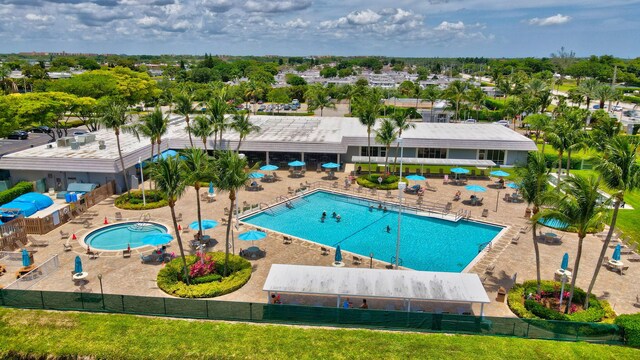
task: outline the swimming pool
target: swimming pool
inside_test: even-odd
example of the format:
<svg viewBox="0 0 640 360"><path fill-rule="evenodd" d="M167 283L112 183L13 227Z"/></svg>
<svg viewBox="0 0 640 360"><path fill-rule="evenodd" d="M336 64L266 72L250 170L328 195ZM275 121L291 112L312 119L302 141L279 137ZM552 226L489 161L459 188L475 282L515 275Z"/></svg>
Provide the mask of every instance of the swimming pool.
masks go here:
<svg viewBox="0 0 640 360"><path fill-rule="evenodd" d="M372 254L374 258L388 263L395 257L398 213L391 208L386 212L377 209L377 203L368 200L321 191L317 191L294 200L292 210L281 204L241 220L250 224L270 229L332 247L339 245L344 250L368 257ZM416 270L431 271L461 272L470 264L479 253L503 228L498 226L463 220L456 222L403 212L402 216L401 231L400 259L403 266ZM339 222L331 216L334 211L342 217ZM320 218L323 211L327 211L327 218L323 223ZM374 208L370 210L368 204L373 204Z"/></svg>
<svg viewBox="0 0 640 360"><path fill-rule="evenodd" d="M91 232L84 237L84 242L93 249L111 251L125 250L129 245L132 249L148 245L142 240L147 236L153 234L167 233L167 227L158 223L146 222L123 222L103 227Z"/></svg>

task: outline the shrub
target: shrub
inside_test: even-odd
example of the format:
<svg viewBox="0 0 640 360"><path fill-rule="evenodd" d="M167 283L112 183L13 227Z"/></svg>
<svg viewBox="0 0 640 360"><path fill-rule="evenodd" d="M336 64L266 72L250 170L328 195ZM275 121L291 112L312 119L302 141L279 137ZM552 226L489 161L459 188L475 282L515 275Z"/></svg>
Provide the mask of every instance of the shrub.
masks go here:
<svg viewBox="0 0 640 360"><path fill-rule="evenodd" d="M19 182L11 188L4 191L0 192L0 204L4 204L9 202L21 195L34 191L33 183L24 181L23 182Z"/></svg>
<svg viewBox="0 0 640 360"><path fill-rule="evenodd" d="M399 177L395 175L383 176L383 174L373 174L371 175L364 175L357 178L357 183L363 187L380 189L383 190L397 190L398 186ZM383 178L382 185L378 181L379 176ZM407 180L403 178L405 182Z"/></svg>
<svg viewBox="0 0 640 360"><path fill-rule="evenodd" d="M128 210L145 210L163 207L168 205L167 201L158 190L145 190L146 207L144 204L143 206L142 192L139 190L132 190L130 198L127 192L119 196L115 201L115 206L118 208Z"/></svg>
<svg viewBox="0 0 640 360"><path fill-rule="evenodd" d="M525 308L535 315L540 318L551 320L567 320L567 316L555 310L550 309L539 303L534 300L525 300L524 305L525 303Z"/></svg>
<svg viewBox="0 0 640 360"><path fill-rule="evenodd" d="M250 279L252 268L250 263L246 260L239 256L229 254L229 260L228 267L230 274L226 277L216 278L215 274L207 275L211 278L202 277L188 285L180 280L182 273L182 259L178 257L167 264L164 268L159 271L157 278L158 287L170 295L187 298L207 298L221 296L232 292L242 287ZM221 273L224 266L225 252L212 252L207 254L215 263L216 271ZM192 265L199 259L196 256L190 255L186 257L188 267Z"/></svg>
<svg viewBox="0 0 640 360"><path fill-rule="evenodd" d="M222 278L222 276L214 273L215 274L211 274L191 279L191 283L194 284L200 284L212 282L216 281L220 281Z"/></svg>
<svg viewBox="0 0 640 360"><path fill-rule="evenodd" d="M640 313L629 315L621 315L616 318L615 324L619 326L623 329L623 335L627 345L635 347L640 347Z"/></svg>

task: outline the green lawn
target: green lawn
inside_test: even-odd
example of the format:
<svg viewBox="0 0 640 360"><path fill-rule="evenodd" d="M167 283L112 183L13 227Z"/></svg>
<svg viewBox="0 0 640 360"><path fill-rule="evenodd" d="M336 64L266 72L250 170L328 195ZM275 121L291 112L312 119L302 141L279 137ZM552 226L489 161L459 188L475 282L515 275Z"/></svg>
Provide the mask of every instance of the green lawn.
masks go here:
<svg viewBox="0 0 640 360"><path fill-rule="evenodd" d="M558 90L565 93L569 91L569 90L577 87L576 82L575 80L570 80L564 79L562 84L558 86L557 87Z"/></svg>
<svg viewBox="0 0 640 360"><path fill-rule="evenodd" d="M0 309L0 358L17 358L25 354L44 358L48 355L64 357L89 356L96 358L123 359L256 359L494 359L625 359L640 358L640 350L627 347L498 337L408 333L361 330L343 330L203 321L177 320L120 315L89 314L8 309Z"/></svg>

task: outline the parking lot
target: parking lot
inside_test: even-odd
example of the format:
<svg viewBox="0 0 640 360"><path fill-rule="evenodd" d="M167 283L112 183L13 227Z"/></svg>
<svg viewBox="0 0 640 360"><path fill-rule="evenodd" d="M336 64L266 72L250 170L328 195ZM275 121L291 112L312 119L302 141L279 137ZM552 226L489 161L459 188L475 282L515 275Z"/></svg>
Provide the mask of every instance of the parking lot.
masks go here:
<svg viewBox="0 0 640 360"><path fill-rule="evenodd" d="M51 137L47 134L41 133L34 133L30 132L28 139L22 140L13 140L5 138L0 138L0 157L10 153L21 151L29 148L45 144L52 141ZM87 131L87 128L72 128L67 130L70 137L74 131Z"/></svg>

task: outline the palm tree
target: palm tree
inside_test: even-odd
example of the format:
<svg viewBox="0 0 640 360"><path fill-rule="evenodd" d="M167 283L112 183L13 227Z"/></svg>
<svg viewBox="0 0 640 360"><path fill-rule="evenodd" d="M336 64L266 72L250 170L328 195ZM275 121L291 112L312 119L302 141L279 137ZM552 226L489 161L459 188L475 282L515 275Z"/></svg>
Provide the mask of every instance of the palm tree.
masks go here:
<svg viewBox="0 0 640 360"><path fill-rule="evenodd" d="M591 118L592 122L591 141L591 146L602 152L606 150L607 145L610 144L611 140L618 136L622 130L622 125L615 117L611 117L605 110L598 110L593 112Z"/></svg>
<svg viewBox="0 0 640 360"><path fill-rule="evenodd" d="M526 164L521 173L522 179L520 183L520 188L522 195L528 206L533 206L532 211L535 220L535 215L539 212L540 208L544 203L546 193L548 188L547 183L550 169L547 168L544 153L540 152L531 153ZM532 234L535 254L537 282L537 291L539 294L541 290L540 259L540 255L539 248L536 236L538 221L532 221Z"/></svg>
<svg viewBox="0 0 640 360"><path fill-rule="evenodd" d="M582 93L586 98L586 108L588 109L590 105L591 100L595 97L595 92L597 88L601 85L601 83L595 79L590 78L583 81L581 83L579 87Z"/></svg>
<svg viewBox="0 0 640 360"><path fill-rule="evenodd" d="M597 87L594 92L594 97L599 99L599 105L600 109L604 109L606 101L617 100L620 96L618 91L609 85L604 84Z"/></svg>
<svg viewBox="0 0 640 360"><path fill-rule="evenodd" d="M246 184L249 179L248 174L244 171L247 164L246 158L240 157L237 153L230 151L221 151L215 162L215 182L219 189L225 191L229 191L230 209L234 209L237 191ZM225 261L223 275L226 276L229 255L230 241L230 234L232 223L233 210L229 214L226 232Z"/></svg>
<svg viewBox="0 0 640 360"><path fill-rule="evenodd" d="M587 292L587 300L592 291L605 255L614 231L620 206L624 201L625 192L629 193L640 187L640 166L638 162L637 156L639 144L631 142L627 136L617 136L608 143L603 157L597 160L595 168L601 175L608 188L618 190L613 196L613 213L611 219L610 227L602 247L594 273ZM585 308L588 308L588 302L585 302Z"/></svg>
<svg viewBox="0 0 640 360"><path fill-rule="evenodd" d="M372 92L364 96L356 98L355 104L354 104L357 111L359 120L362 125L366 126L368 138L367 152L369 159L369 175L371 175L371 132L376 123L378 115L380 111L380 100L375 92Z"/></svg>
<svg viewBox="0 0 640 360"><path fill-rule="evenodd" d="M609 212L608 207L609 201L601 202L599 193L600 179L593 177L586 178L574 175L567 178L558 186L562 188L562 192L551 192L548 199L552 207L544 209L534 216L532 221L537 221L542 218L556 220L562 223L567 224L567 228L576 231L578 236L578 247L574 264L569 297L565 313L569 312L574 294L575 284L578 277L584 239L588 233L592 233L598 230L605 221Z"/></svg>
<svg viewBox="0 0 640 360"><path fill-rule="evenodd" d="M468 83L458 80L454 80L456 81L451 82L444 92L446 98L453 103L455 110L455 120L459 120L460 105L465 98L468 87Z"/></svg>
<svg viewBox="0 0 640 360"><path fill-rule="evenodd" d="M156 107L152 112L142 117L139 122L134 125L135 132L144 136L150 139L151 147L151 154L150 159L153 159L155 146L157 140L162 134L166 133L167 121L164 117L160 108ZM158 153L160 153L160 149L158 147Z"/></svg>
<svg viewBox="0 0 640 360"><path fill-rule="evenodd" d="M540 133L541 131L545 131L548 127L551 121L550 117L544 114L533 114L526 117L523 122L528 125L530 130L535 131L535 139L536 143L538 142Z"/></svg>
<svg viewBox="0 0 640 360"><path fill-rule="evenodd" d="M259 126L255 125L250 121L250 117L249 113L244 114L242 113L238 113L233 116L233 121L230 126L234 130L239 133L239 139L237 148L235 153L239 153L240 146L242 141L249 135L253 133L259 132L261 130Z"/></svg>
<svg viewBox="0 0 640 360"><path fill-rule="evenodd" d="M431 106L430 115L431 121L433 121L433 110L435 102L441 98L443 94L443 92L435 85L428 85L421 93L421 97L422 99L430 102Z"/></svg>
<svg viewBox="0 0 640 360"><path fill-rule="evenodd" d="M222 139L223 133L227 128L226 118L225 115L229 112L231 108L226 100L226 89L221 89L217 94L213 96L207 104L207 110L209 114L214 133L214 152L216 149L216 138L219 133L220 137L220 144L222 143Z"/></svg>
<svg viewBox="0 0 640 360"><path fill-rule="evenodd" d="M194 136L200 138L204 146L205 152L208 152L207 145L207 141L208 137L214 134L214 129L212 124L207 117L202 115L198 115L194 120L192 131Z"/></svg>
<svg viewBox="0 0 640 360"><path fill-rule="evenodd" d="M472 104L476 111L476 120L480 121L479 120L479 112L482 108L485 99L485 95L481 88L473 86L475 87L471 87L466 96L467 100Z"/></svg>
<svg viewBox="0 0 640 360"><path fill-rule="evenodd" d="M402 138L403 131L406 131L410 129L414 129L416 127L415 123L411 122L409 118L409 112L405 109L396 109L391 116L395 126L398 130L398 138ZM396 149L394 161L394 173L397 166L397 158L398 158L400 142L397 142Z"/></svg>
<svg viewBox="0 0 640 360"><path fill-rule="evenodd" d="M386 150L385 165L385 170L387 173L389 172L388 161L390 147L393 142L397 139L397 133L395 125L393 121L389 119L384 119L381 124L380 128L375 131L376 135L375 140L379 143L385 146Z"/></svg>
<svg viewBox="0 0 640 360"><path fill-rule="evenodd" d="M308 105L308 109L313 110L320 108L321 112L320 116L323 117L323 108L334 108L336 107L328 93L328 89L318 83L310 87L307 91L305 95Z"/></svg>
<svg viewBox="0 0 640 360"><path fill-rule="evenodd" d="M535 78L525 85L525 93L532 97L534 100L536 105L533 110L535 113L544 111L545 106L550 98L551 93L547 84L544 80Z"/></svg>
<svg viewBox="0 0 640 360"><path fill-rule="evenodd" d="M196 193L198 223L201 224L202 219L201 214L201 207L199 190L201 182L209 180L213 177L209 169L209 161L207 153L197 148L189 148L181 151L181 157L183 160L181 163L181 168L186 184L194 186ZM198 233L198 238L201 238L202 234L202 230L199 226Z"/></svg>
<svg viewBox="0 0 640 360"><path fill-rule="evenodd" d="M120 136L121 130L126 130L127 124L129 120L129 116L127 113L127 106L125 103L115 100L108 103L102 110L102 115L98 120L101 125L108 129L112 129L116 137L117 147L125 185L129 197L130 195L130 188L128 179L126 175L126 170L123 159L120 141Z"/></svg>
<svg viewBox="0 0 640 360"><path fill-rule="evenodd" d="M187 130L191 147L193 147L193 143L191 133L189 113L190 114L195 112L195 108L193 104L193 97L188 91L183 91L175 97L176 106L175 107L175 112L185 117L186 125Z"/></svg>
<svg viewBox="0 0 640 360"><path fill-rule="evenodd" d="M184 194L186 187L186 183L181 171L179 158L170 156L165 159L160 157L152 169L152 178L155 182L158 189L166 197L171 213L176 238L183 263L184 279L187 284L189 284L189 274L182 242L175 212L175 206L178 199Z"/></svg>
<svg viewBox="0 0 640 360"><path fill-rule="evenodd" d="M558 163L557 178L559 182L561 178L562 162L564 153L568 148L571 144L568 135L571 131L571 125L564 119L557 119L552 126L550 132L547 136L547 140L558 153Z"/></svg>

